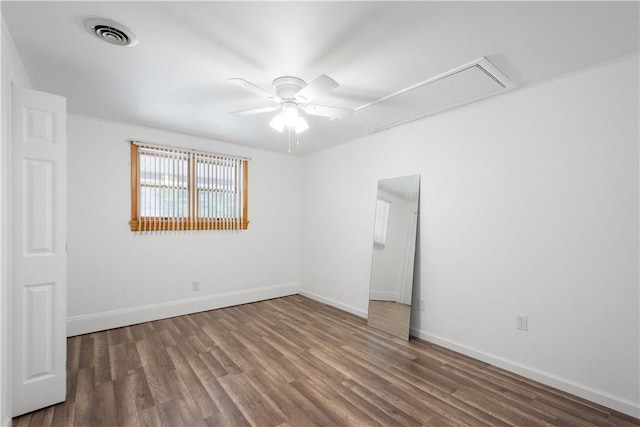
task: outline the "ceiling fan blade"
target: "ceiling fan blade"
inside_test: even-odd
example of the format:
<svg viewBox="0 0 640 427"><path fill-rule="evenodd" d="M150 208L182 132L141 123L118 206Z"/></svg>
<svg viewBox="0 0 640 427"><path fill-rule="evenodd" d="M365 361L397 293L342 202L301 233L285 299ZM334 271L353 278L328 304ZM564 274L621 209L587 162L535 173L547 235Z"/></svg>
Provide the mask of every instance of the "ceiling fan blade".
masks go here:
<svg viewBox="0 0 640 427"><path fill-rule="evenodd" d="M344 119L348 118L352 116L354 112L352 109L314 105L309 105L305 106L300 106L307 114L313 115L332 118L333 119Z"/></svg>
<svg viewBox="0 0 640 427"><path fill-rule="evenodd" d="M324 74L322 74L302 89L296 93L296 99L303 103L307 103L312 101L321 95L329 91L338 87L339 85L335 80Z"/></svg>
<svg viewBox="0 0 640 427"><path fill-rule="evenodd" d="M241 78L231 78L227 80L253 93L265 98L276 102L280 102L282 100L278 96L250 82Z"/></svg>
<svg viewBox="0 0 640 427"><path fill-rule="evenodd" d="M262 113L271 112L278 110L281 107L278 105L274 106L273 106L257 108L252 109L233 112L227 113L229 114L240 115L250 115Z"/></svg>

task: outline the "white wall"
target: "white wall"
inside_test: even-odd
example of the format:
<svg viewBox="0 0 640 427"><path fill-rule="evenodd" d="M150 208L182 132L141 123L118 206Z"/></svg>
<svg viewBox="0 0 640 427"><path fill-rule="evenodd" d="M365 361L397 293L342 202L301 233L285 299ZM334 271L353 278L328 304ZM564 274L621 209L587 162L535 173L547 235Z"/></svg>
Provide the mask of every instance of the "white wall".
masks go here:
<svg viewBox="0 0 640 427"><path fill-rule="evenodd" d="M0 425L5 426L11 424L10 411L11 406L10 379L10 327L11 316L9 303L10 299L10 247L9 243L10 229L9 205L10 195L9 191L10 187L10 153L9 149L11 133L11 84L29 88L31 86L11 36L2 17L1 22L1 86L0 90L2 103L1 110L0 186L0 328Z"/></svg>
<svg viewBox="0 0 640 427"><path fill-rule="evenodd" d="M68 130L68 219L69 223L68 276L68 335L144 321L151 319L296 293L299 287L300 261L300 159L291 156L247 148L203 138L154 129L70 115ZM130 231L130 150L129 139L251 157L249 164L249 190L248 204L250 225L246 231L212 231L151 234L137 234ZM192 292L192 281L200 281L200 291Z"/></svg>
<svg viewBox="0 0 640 427"><path fill-rule="evenodd" d="M639 417L640 347L638 217L639 140L638 57L634 57L497 97L303 157L303 243L301 292L361 315L366 315L370 272L372 232L377 180L421 173L420 223L415 296L426 300L425 312L413 311L412 326L414 334ZM516 331L515 314L528 314L529 332Z"/></svg>

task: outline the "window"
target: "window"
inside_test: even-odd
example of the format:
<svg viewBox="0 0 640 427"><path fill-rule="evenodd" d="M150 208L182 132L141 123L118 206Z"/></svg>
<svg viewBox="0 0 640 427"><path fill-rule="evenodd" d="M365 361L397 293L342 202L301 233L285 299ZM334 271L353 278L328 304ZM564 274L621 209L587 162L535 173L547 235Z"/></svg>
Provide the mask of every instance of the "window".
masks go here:
<svg viewBox="0 0 640 427"><path fill-rule="evenodd" d="M244 159L183 149L161 147L131 142L131 186L132 198L131 231L198 230L232 230L247 229L247 189L248 161Z"/></svg>
<svg viewBox="0 0 640 427"><path fill-rule="evenodd" d="M378 198L376 202L376 213L374 227L374 244L380 248L384 248L386 241L388 222L390 206L390 202L382 199Z"/></svg>

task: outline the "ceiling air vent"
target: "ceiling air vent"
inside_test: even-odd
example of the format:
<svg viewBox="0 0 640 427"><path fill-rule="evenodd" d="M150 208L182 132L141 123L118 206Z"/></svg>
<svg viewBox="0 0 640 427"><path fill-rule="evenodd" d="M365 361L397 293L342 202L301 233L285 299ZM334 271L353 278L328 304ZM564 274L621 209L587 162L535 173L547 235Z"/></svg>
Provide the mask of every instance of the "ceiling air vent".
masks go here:
<svg viewBox="0 0 640 427"><path fill-rule="evenodd" d="M355 109L358 118L364 122L369 133L378 132L402 124L492 96L512 89L515 85L484 57L459 67L403 89L364 105Z"/></svg>
<svg viewBox="0 0 640 427"><path fill-rule="evenodd" d="M126 27L114 21L106 19L94 17L90 17L84 21L85 27L88 31L100 39L108 43L120 46L132 46L136 44L138 40L134 33Z"/></svg>

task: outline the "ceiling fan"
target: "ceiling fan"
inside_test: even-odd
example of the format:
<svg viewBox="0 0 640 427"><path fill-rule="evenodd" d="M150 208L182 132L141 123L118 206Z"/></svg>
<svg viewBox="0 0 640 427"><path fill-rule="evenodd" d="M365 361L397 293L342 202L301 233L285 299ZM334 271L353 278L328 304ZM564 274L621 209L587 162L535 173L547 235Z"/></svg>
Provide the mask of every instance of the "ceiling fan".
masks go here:
<svg viewBox="0 0 640 427"><path fill-rule="evenodd" d="M229 81L251 92L276 103L277 105L233 112L229 114L242 115L249 115L277 111L279 112L270 120L270 126L281 133L286 127L289 131L293 130L298 134L307 130L309 126L300 111L310 115L326 117L333 119L344 119L349 117L355 112L351 109L310 104L317 97L339 86L337 82L328 76L323 74L308 84L300 78L289 76L279 77L272 81L273 93L266 90L242 78L231 78Z"/></svg>

